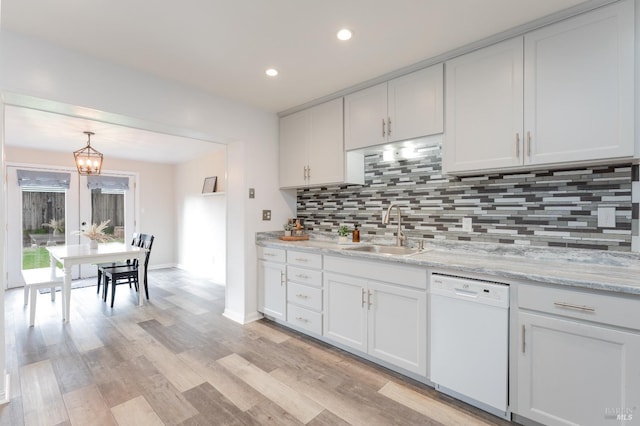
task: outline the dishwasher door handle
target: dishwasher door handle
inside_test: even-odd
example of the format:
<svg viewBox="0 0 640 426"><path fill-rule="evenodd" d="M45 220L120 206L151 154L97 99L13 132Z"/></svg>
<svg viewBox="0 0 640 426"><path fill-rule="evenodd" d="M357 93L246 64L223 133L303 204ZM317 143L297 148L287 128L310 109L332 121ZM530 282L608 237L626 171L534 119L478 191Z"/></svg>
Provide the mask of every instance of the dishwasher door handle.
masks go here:
<svg viewBox="0 0 640 426"><path fill-rule="evenodd" d="M459 296L461 296L469 298L476 298L478 297L478 293L474 291L472 291L456 288L455 290L455 294Z"/></svg>

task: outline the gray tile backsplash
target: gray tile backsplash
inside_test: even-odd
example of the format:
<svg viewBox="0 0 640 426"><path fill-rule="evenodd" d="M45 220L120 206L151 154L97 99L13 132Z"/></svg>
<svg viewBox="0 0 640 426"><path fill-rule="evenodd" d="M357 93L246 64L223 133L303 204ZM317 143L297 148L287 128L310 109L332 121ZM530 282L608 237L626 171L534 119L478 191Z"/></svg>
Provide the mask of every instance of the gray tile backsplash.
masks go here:
<svg viewBox="0 0 640 426"><path fill-rule="evenodd" d="M637 236L638 220L638 203L632 203L632 179L638 180L638 165L601 166L566 170L541 171L456 178L441 175L441 146L438 142L418 149L419 157L414 159L385 162L381 151L365 156L365 184L301 189L297 190L297 213L308 230L334 232L340 224L360 224L362 234L392 236L396 228L395 218L389 225L382 225L382 215L391 202L402 205L402 219L407 237L577 248L623 251L631 251L632 231ZM616 228L602 228L597 225L597 206L612 206L616 208ZM462 231L462 218L472 218L472 232Z"/></svg>

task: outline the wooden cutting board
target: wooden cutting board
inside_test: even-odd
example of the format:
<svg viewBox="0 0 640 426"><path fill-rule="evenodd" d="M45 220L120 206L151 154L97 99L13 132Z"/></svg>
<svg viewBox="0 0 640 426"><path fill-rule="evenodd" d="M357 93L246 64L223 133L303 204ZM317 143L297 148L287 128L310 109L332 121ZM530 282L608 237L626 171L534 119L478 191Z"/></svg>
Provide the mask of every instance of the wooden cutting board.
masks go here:
<svg viewBox="0 0 640 426"><path fill-rule="evenodd" d="M302 235L300 236L280 236L279 239L285 241L298 241L309 240L309 235Z"/></svg>

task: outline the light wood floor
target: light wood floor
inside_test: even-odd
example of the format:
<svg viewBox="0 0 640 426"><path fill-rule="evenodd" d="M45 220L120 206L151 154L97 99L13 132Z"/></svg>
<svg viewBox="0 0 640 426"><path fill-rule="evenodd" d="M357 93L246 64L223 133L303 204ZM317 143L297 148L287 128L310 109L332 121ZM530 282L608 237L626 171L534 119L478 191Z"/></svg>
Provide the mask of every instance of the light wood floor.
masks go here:
<svg viewBox="0 0 640 426"><path fill-rule="evenodd" d="M174 269L150 271L150 302L142 308L135 306L135 293L126 286L118 286L114 308L110 309L96 294L95 287L72 290L71 323L62 325L59 296L53 304L48 294L39 295L35 327L28 328L28 307L23 307L22 288L6 292L7 369L11 377L11 403L0 407L0 425L242 425L261 424L284 425L461 425L510 424L438 393L430 388L322 343L265 320L242 326L223 317L224 288Z"/></svg>

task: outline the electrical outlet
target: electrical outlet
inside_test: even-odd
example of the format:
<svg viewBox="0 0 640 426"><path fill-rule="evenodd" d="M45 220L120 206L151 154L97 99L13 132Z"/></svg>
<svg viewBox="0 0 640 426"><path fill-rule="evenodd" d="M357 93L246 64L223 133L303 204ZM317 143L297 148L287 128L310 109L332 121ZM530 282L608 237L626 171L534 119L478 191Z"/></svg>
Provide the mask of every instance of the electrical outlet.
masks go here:
<svg viewBox="0 0 640 426"><path fill-rule="evenodd" d="M599 206L597 210L597 226L603 228L616 228L616 210L614 206Z"/></svg>
<svg viewBox="0 0 640 426"><path fill-rule="evenodd" d="M265 221L270 221L271 219L271 210L263 210L262 213L262 220Z"/></svg>
<svg viewBox="0 0 640 426"><path fill-rule="evenodd" d="M473 228L472 227L472 218L468 217L466 217L462 219L462 230L466 232L472 232Z"/></svg>
<svg viewBox="0 0 640 426"><path fill-rule="evenodd" d="M249 197L250 199L254 199L255 197L255 189L253 188L249 188Z"/></svg>

